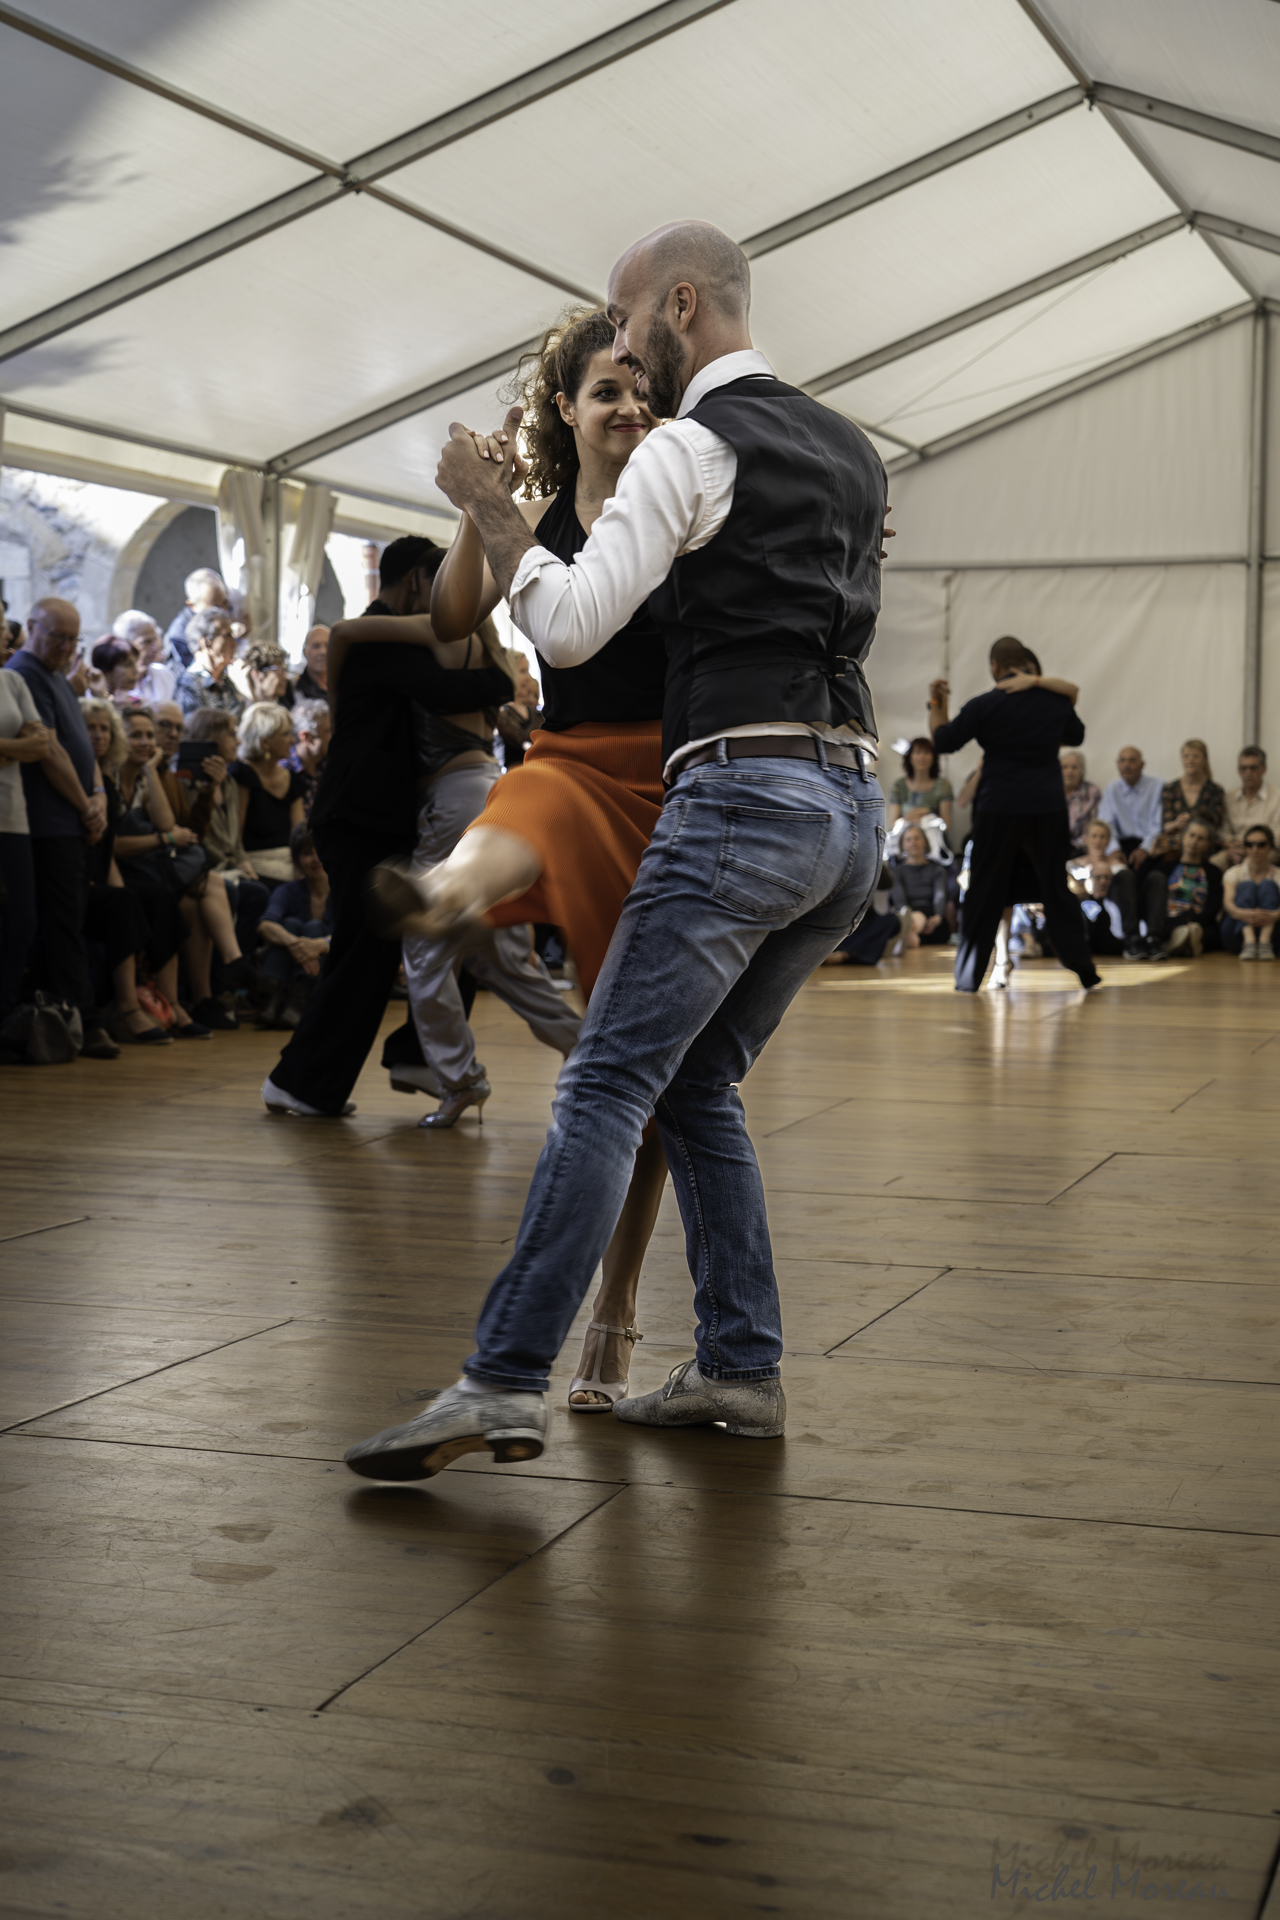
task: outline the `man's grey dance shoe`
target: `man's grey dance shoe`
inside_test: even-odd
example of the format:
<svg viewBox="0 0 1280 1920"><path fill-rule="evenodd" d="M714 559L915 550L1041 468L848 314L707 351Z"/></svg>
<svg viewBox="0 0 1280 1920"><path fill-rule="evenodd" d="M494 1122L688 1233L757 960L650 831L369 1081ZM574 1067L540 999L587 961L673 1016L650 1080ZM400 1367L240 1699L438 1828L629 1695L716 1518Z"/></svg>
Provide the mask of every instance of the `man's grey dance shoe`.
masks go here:
<svg viewBox="0 0 1280 1920"><path fill-rule="evenodd" d="M679 1427L724 1422L728 1433L751 1437L780 1437L785 1431L786 1402L780 1379L726 1382L703 1378L693 1358L674 1367L665 1386L639 1398L621 1400L614 1408L614 1417L623 1422L663 1427Z"/></svg>
<svg viewBox="0 0 1280 1920"><path fill-rule="evenodd" d="M536 1459L543 1453L547 1419L545 1399L541 1393L510 1391L472 1392L455 1385L438 1395L425 1411L405 1424L388 1429L350 1448L344 1456L346 1464L357 1474L378 1480L407 1481L431 1477L465 1453L489 1450L500 1465Z"/></svg>

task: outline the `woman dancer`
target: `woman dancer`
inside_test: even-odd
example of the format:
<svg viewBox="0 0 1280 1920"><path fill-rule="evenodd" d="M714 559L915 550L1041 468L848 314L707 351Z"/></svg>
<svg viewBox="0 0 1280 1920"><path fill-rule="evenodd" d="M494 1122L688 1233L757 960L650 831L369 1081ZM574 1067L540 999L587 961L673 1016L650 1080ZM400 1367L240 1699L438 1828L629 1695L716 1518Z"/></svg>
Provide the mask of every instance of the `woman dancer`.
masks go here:
<svg viewBox="0 0 1280 1920"><path fill-rule="evenodd" d="M545 713L522 764L492 786L484 811L447 860L408 892L394 874L381 882L402 926L436 935L486 912L496 925L544 920L564 929L584 994L589 996L661 808L661 727L666 651L644 608L591 661L569 671L539 661ZM602 310L575 312L545 335L525 382L524 438L530 455L521 512L544 546L567 562L580 552L634 449L656 422L635 391L632 372L612 362L614 328ZM651 1125L638 1151L630 1192L603 1264L603 1278L569 1404L577 1412L605 1412L626 1393L640 1266L655 1223L667 1170L662 1147ZM464 515L456 540L435 577L431 622L439 640L462 640L500 598L473 523Z"/></svg>

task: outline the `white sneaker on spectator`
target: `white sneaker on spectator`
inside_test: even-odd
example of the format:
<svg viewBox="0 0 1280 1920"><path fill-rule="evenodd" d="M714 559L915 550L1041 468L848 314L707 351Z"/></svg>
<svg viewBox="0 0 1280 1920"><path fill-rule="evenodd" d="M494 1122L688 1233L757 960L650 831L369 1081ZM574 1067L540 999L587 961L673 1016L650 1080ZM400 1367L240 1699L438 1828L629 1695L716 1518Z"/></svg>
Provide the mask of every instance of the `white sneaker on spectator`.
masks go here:
<svg viewBox="0 0 1280 1920"><path fill-rule="evenodd" d="M346 1117L357 1111L354 1101L348 1101L337 1113L327 1113L302 1101L294 1095L278 1087L269 1076L264 1082L261 1091L262 1099L269 1112L301 1117Z"/></svg>
<svg viewBox="0 0 1280 1920"><path fill-rule="evenodd" d="M1258 940L1256 947L1255 958L1260 961L1274 961L1276 956L1272 942L1268 940Z"/></svg>

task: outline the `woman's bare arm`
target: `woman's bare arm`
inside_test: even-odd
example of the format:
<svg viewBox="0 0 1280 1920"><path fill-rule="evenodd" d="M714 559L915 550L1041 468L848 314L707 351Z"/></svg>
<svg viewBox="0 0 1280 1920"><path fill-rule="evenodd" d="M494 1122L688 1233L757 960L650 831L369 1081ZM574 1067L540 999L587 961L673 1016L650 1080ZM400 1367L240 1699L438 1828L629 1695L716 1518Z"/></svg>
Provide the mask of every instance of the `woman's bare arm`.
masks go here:
<svg viewBox="0 0 1280 1920"><path fill-rule="evenodd" d="M1074 707L1079 695L1080 688L1076 684L1059 677L1018 672L1003 678L997 684L999 690L1008 693L1017 693L1037 686L1068 699Z"/></svg>
<svg viewBox="0 0 1280 1920"><path fill-rule="evenodd" d="M489 567L478 531L469 515L463 514L456 537L433 580L431 620L440 639L455 641L477 630L492 612L502 597ZM535 530L557 496L514 503L531 530Z"/></svg>

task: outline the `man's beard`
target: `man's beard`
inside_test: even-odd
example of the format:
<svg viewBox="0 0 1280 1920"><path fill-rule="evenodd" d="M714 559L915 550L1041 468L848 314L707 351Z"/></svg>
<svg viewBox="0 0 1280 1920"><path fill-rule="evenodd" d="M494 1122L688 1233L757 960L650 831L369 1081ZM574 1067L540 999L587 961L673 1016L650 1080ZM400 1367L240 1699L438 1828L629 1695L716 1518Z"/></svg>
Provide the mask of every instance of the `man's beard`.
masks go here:
<svg viewBox="0 0 1280 1920"><path fill-rule="evenodd" d="M675 416L686 385L684 359L681 351L679 337L664 317L657 317L651 322L643 364L646 390L643 396L652 412L660 418L670 418Z"/></svg>

